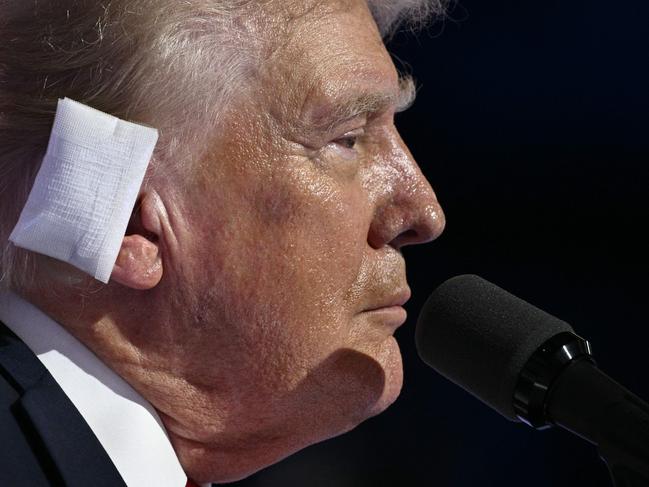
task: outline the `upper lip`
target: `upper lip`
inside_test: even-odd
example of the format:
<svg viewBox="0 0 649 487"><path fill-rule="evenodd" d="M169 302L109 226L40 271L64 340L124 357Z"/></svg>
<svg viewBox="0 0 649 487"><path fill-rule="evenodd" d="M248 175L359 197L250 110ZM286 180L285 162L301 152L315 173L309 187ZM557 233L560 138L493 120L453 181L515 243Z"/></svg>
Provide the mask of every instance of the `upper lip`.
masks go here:
<svg viewBox="0 0 649 487"><path fill-rule="evenodd" d="M368 307L365 311L369 311L395 306L402 306L410 299L411 295L411 291L407 286L405 288L378 301L378 304Z"/></svg>

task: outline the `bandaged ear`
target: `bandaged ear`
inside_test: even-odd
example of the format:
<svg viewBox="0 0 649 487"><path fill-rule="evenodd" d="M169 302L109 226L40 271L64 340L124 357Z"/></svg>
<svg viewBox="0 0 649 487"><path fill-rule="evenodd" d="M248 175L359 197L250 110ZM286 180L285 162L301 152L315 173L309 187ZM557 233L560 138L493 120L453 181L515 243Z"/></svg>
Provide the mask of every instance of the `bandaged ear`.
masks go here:
<svg viewBox="0 0 649 487"><path fill-rule="evenodd" d="M122 120L66 98L59 101L55 119L46 153L25 207L10 237L14 245L69 263L105 283L109 281L133 209L158 137L158 130Z"/></svg>

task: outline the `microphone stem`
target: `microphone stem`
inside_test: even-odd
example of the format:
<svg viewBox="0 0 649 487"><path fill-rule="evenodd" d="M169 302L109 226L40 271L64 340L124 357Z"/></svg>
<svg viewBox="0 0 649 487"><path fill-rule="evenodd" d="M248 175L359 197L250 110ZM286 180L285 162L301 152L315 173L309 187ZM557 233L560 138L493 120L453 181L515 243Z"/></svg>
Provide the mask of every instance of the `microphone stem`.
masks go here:
<svg viewBox="0 0 649 487"><path fill-rule="evenodd" d="M606 375L588 360L575 360L560 375L550 389L546 409L547 414L551 422L576 434L597 446L601 457L608 465L612 476L617 487L649 487L649 405Z"/></svg>

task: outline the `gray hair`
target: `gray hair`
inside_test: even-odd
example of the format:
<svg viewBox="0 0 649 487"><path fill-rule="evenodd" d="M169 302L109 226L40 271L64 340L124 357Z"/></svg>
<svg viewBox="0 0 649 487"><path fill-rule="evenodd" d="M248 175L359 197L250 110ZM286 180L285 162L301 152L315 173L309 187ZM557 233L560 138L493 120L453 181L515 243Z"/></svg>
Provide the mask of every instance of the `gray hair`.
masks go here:
<svg viewBox="0 0 649 487"><path fill-rule="evenodd" d="M160 136L147 176L173 177L181 166L165 161L181 161L186 166L196 158L206 140L207 128L214 129L225 106L242 89L263 52L263 48L246 16L260 2L251 0L113 0L102 2L95 0L55 0L32 2L21 0L1 0L0 29L0 287L19 289L33 280L40 257L10 245L8 238L25 203L46 149L58 98L69 97L126 120L134 120L159 128ZM444 0L367 0L381 33L388 38L401 24L421 25L429 16L442 13ZM193 87L210 86L197 97ZM187 152L182 147L193 147L192 152Z"/></svg>

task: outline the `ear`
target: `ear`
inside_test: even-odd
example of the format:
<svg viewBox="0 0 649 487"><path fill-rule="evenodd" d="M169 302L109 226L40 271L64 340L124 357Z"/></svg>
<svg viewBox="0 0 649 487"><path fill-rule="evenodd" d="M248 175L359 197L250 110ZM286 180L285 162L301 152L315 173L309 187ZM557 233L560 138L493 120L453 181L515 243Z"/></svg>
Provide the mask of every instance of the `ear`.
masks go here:
<svg viewBox="0 0 649 487"><path fill-rule="evenodd" d="M163 276L163 265L161 249L162 227L162 202L156 193L144 193L140 197L133 212L114 267L111 276L111 280L130 288L141 290L148 290L157 286Z"/></svg>

